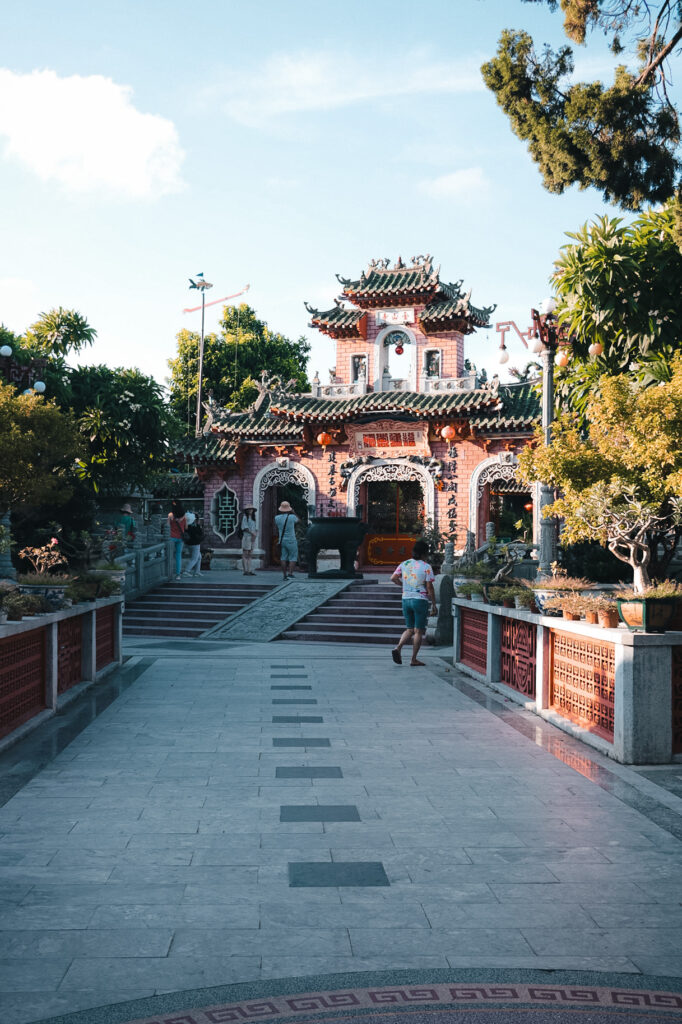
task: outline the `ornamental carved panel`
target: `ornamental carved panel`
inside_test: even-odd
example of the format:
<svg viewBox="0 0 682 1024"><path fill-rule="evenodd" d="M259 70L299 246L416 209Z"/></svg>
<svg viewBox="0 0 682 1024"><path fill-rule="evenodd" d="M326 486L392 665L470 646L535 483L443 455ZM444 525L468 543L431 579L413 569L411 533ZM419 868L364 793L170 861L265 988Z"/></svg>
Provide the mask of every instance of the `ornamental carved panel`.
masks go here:
<svg viewBox="0 0 682 1024"><path fill-rule="evenodd" d="M355 492L353 496L353 507L357 509L359 498L359 492L361 484L374 481L418 481L424 484L425 470L420 471L415 465L399 463L386 463L369 467L356 477L355 484Z"/></svg>
<svg viewBox="0 0 682 1024"><path fill-rule="evenodd" d="M555 711L584 728L595 733L613 743L614 733L615 644L600 642L587 638L551 630L551 659L550 663L551 703Z"/></svg>
<svg viewBox="0 0 682 1024"><path fill-rule="evenodd" d="M401 421L381 420L356 426L346 424L346 432L349 438L349 455L354 456L369 455L379 457L418 455L430 456L431 452L428 442L428 427L427 423L417 424L407 424Z"/></svg>
<svg viewBox="0 0 682 1024"><path fill-rule="evenodd" d="M224 541L236 531L239 512L238 498L235 492L225 484L213 496L211 507L211 523L214 532Z"/></svg>
<svg viewBox="0 0 682 1024"><path fill-rule="evenodd" d="M536 691L536 671L537 627L532 623L503 617L501 621L501 681L523 694L535 699Z"/></svg>
<svg viewBox="0 0 682 1024"><path fill-rule="evenodd" d="M58 622L58 694L64 693L73 686L79 684L82 680L82 632L83 620L82 616L75 616Z"/></svg>
<svg viewBox="0 0 682 1024"><path fill-rule="evenodd" d="M39 629L4 638L0 642L0 736L3 736L45 708L45 679L46 633L45 629Z"/></svg>
<svg viewBox="0 0 682 1024"><path fill-rule="evenodd" d="M517 462L513 454L511 458L488 466L479 474L477 485L477 501L481 500L486 485L499 482L504 482L507 486L507 492L511 493L510 487L515 491L518 486L518 492L524 492L529 489L516 481L516 474L518 466Z"/></svg>
<svg viewBox="0 0 682 1024"><path fill-rule="evenodd" d="M484 675L487 669L487 651L488 613L461 607L460 616L460 644L459 661L466 666Z"/></svg>
<svg viewBox="0 0 682 1024"><path fill-rule="evenodd" d="M672 754L682 754L682 646L674 646L672 650Z"/></svg>
<svg viewBox="0 0 682 1024"><path fill-rule="evenodd" d="M269 487L291 484L295 484L301 487L306 504L310 504L310 487L308 477L296 466L290 466L287 468L283 468L276 466L269 470L260 480L258 500L259 502L259 508L262 507L265 493Z"/></svg>

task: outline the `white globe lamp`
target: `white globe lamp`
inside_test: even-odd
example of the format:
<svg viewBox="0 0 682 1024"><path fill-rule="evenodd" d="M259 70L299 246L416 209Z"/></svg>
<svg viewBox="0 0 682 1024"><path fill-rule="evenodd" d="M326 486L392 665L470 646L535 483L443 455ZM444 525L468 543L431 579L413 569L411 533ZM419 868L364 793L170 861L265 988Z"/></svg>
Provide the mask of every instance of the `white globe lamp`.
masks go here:
<svg viewBox="0 0 682 1024"><path fill-rule="evenodd" d="M6 358L12 356L12 348L8 345L4 345L0 347L0 355Z"/></svg>
<svg viewBox="0 0 682 1024"><path fill-rule="evenodd" d="M557 300L553 297L547 297L540 303L539 310L543 315L553 314L556 310L557 306Z"/></svg>
<svg viewBox="0 0 682 1024"><path fill-rule="evenodd" d="M34 391L39 394L43 394L46 389L46 384L42 381L36 381L33 386Z"/></svg>
<svg viewBox="0 0 682 1024"><path fill-rule="evenodd" d="M499 359L499 364L506 364L509 360L509 354L506 348L502 348L500 352Z"/></svg>

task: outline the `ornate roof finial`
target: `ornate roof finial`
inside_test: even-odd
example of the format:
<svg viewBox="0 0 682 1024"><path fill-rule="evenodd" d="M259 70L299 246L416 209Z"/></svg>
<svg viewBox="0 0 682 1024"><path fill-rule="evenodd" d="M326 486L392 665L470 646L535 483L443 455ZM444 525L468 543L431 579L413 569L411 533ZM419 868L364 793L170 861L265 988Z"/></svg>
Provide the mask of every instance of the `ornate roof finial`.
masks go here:
<svg viewBox="0 0 682 1024"><path fill-rule="evenodd" d="M405 265L403 261L401 256L399 256L393 268L393 270L400 270L405 268Z"/></svg>

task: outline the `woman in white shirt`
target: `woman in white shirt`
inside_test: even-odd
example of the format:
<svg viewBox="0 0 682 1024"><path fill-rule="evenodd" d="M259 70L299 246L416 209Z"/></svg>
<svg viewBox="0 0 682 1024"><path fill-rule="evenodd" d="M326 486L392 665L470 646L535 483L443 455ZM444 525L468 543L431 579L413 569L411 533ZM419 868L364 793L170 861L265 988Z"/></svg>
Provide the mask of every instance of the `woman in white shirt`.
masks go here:
<svg viewBox="0 0 682 1024"><path fill-rule="evenodd" d="M252 568L252 552L257 533L256 510L255 506L246 506L243 511L241 522L241 547L243 571L243 575L256 575Z"/></svg>

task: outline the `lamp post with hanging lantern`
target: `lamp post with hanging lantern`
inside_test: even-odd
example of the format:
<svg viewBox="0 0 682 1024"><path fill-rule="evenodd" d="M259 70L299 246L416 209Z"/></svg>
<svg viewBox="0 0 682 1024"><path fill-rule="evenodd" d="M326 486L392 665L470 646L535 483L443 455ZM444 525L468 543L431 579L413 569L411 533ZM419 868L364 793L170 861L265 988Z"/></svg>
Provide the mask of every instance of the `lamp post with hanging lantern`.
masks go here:
<svg viewBox="0 0 682 1024"><path fill-rule="evenodd" d="M190 279L190 289L195 289L200 291L202 300L201 311L201 328L198 369L198 385L195 430L197 437L201 434L202 379L203 373L204 343L205 305L205 292L214 286L212 284L204 280L203 272L196 275L196 280Z"/></svg>
<svg viewBox="0 0 682 1024"><path fill-rule="evenodd" d="M532 326L522 333L512 320L495 325L501 336L499 363L504 364L510 360L505 343L505 334L512 326L526 348L531 341L530 350L541 357L542 373L542 423L543 439L546 445L551 442L552 426L554 418L554 365L566 366L568 362L567 339L562 337L555 313L558 304L552 296L543 300L538 309L531 309ZM552 520L543 517L543 508L553 503L554 495L551 487L543 482L540 486L539 507L540 543L538 576L542 578L551 574L551 565L556 559L556 529ZM590 347L590 354L595 355L601 354L601 345Z"/></svg>

